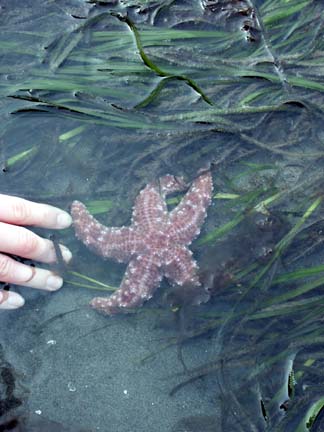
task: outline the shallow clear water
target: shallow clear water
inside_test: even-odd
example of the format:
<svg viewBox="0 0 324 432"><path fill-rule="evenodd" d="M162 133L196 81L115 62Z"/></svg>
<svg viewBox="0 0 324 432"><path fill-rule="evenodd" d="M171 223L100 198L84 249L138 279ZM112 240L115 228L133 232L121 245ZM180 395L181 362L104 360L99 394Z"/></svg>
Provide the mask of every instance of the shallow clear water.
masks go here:
<svg viewBox="0 0 324 432"><path fill-rule="evenodd" d="M322 81L323 24L321 4L291 2L280 15L281 2L105 2L97 5L81 1L2 1L0 20L0 133L1 191L68 209L74 198L85 202L102 222L111 226L129 225L134 199L145 184L167 173L194 178L198 170L213 161L215 194L200 236L191 247L201 267L201 279L212 295L208 304L193 307L189 294L176 291L164 280L154 298L134 314L105 318L88 307L89 300L103 292L88 289L82 275L118 287L126 266L100 259L75 239L73 228L55 234L55 239L67 245L73 252L73 261L65 271L65 285L59 292L50 295L18 287L10 287L24 295L27 304L19 311L1 313L1 424L12 424L12 430L131 431L284 431L306 430L307 410L321 398L322 299L321 294L323 211L320 202L323 187L323 86ZM312 274L298 276L301 269L314 269ZM311 430L320 430L319 416ZM53 233L35 229L47 238ZM130 22L123 21L127 11ZM297 378L292 386L292 372Z"/></svg>

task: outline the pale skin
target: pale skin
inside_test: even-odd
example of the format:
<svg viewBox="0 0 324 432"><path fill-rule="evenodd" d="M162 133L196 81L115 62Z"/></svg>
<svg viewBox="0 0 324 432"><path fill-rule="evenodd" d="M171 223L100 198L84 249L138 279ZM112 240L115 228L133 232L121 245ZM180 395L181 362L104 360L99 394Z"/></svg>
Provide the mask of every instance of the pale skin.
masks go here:
<svg viewBox="0 0 324 432"><path fill-rule="evenodd" d="M0 194L0 281L12 284L48 291L55 291L62 287L63 280L60 276L47 269L27 265L17 261L5 254L10 254L44 263L53 263L57 260L53 243L49 240L38 236L26 227L35 226L50 229L61 229L69 227L72 222L70 215L66 212L58 208L45 204L36 203L17 197ZM7 291L0 290L0 309L16 309L24 305L24 298L19 294L11 290ZM60 245L63 259L67 262L72 258L71 252L65 246Z"/></svg>

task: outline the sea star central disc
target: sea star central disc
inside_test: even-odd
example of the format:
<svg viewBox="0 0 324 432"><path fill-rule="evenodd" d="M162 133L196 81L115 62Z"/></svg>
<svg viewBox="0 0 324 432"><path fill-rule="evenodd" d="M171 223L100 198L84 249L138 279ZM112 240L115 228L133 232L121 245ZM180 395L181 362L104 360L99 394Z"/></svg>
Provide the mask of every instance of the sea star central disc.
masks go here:
<svg viewBox="0 0 324 432"><path fill-rule="evenodd" d="M120 262L128 263L124 277L118 290L108 297L96 297L91 302L92 307L107 314L112 314L122 312L140 305L145 301L149 300L165 275L172 284L199 286L198 267L188 246L198 234L206 216L206 211L211 201L213 187L212 178L210 171L205 171L196 178L180 202L172 211L168 212L166 201L166 196L173 192L186 190L187 186L182 178L169 175L160 178L157 182L148 184L137 196L133 211L131 226L117 228L104 226L93 217L79 200L72 203L71 212L77 237L87 246L105 258L112 258Z"/></svg>

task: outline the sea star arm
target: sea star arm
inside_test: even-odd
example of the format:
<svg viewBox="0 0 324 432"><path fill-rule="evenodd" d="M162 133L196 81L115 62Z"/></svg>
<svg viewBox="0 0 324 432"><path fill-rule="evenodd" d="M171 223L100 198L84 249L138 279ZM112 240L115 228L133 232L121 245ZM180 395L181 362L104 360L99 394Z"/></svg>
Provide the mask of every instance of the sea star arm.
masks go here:
<svg viewBox="0 0 324 432"><path fill-rule="evenodd" d="M166 205L159 192L158 188L154 183L150 183L140 192L136 199L135 204L133 210L132 219L132 223L135 227L140 226L145 227L145 229L149 229L166 220L167 214L167 210Z"/></svg>
<svg viewBox="0 0 324 432"><path fill-rule="evenodd" d="M142 305L143 302L151 298L155 289L159 286L162 276L153 256L139 255L130 261L123 279L119 288L109 297L96 297L91 302L92 307L104 313L109 315L127 311L129 309Z"/></svg>
<svg viewBox="0 0 324 432"><path fill-rule="evenodd" d="M176 176L170 175L165 175L159 179L159 184L161 196L162 195L165 199L166 195L176 192L180 192L185 190L188 188L188 184L185 182L183 177Z"/></svg>
<svg viewBox="0 0 324 432"><path fill-rule="evenodd" d="M199 234L201 226L206 216L206 211L211 202L211 198L213 189L212 178L210 171L206 171L194 180L190 188L176 208L170 213L169 222L170 220L170 233L174 239L174 240L184 244L190 244L195 237Z"/></svg>
<svg viewBox="0 0 324 432"><path fill-rule="evenodd" d="M119 228L107 227L103 225L98 221L89 213L84 204L78 201L73 201L71 208L71 213L77 237L87 246L96 253L106 258L110 257L122 262L128 262L132 255L137 251L140 241L136 231L133 227L123 227Z"/></svg>
<svg viewBox="0 0 324 432"><path fill-rule="evenodd" d="M177 191L181 191L187 188L187 186L181 177L177 177L170 175L166 175L161 177L158 182L148 184L139 194L137 198L133 209L132 222L135 226L140 225L146 229L149 228L154 228L167 220L167 206L165 200L166 195Z"/></svg>
<svg viewBox="0 0 324 432"><path fill-rule="evenodd" d="M198 276L198 266L196 262L192 257L192 253L187 247L183 246L176 246L168 251L168 255L165 260L166 264L162 268L164 275L172 282L180 286L188 284L188 285L199 286L200 284Z"/></svg>

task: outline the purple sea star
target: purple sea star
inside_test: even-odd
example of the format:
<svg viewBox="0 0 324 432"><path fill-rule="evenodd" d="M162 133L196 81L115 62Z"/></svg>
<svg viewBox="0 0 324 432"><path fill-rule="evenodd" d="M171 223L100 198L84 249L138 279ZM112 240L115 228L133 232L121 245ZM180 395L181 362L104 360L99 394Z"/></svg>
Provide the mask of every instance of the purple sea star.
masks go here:
<svg viewBox="0 0 324 432"><path fill-rule="evenodd" d="M167 209L166 198L169 193L186 190L187 186L182 178L169 175L164 176L154 183L149 183L137 196L133 210L131 226L117 228L107 227L103 225L90 215L85 206L77 200L72 203L71 212L77 237L87 246L105 258L113 258L118 261L129 263L126 272L119 288L110 297L96 297L91 302L91 306L100 311L107 314L115 314L140 305L145 301L151 298L155 289L159 286L164 275L174 284L183 285L200 286L197 264L192 257L192 253L187 246L198 236L206 215L206 211L211 201L213 187L212 178L210 171L205 171L196 178L180 202L170 213Z"/></svg>

